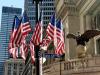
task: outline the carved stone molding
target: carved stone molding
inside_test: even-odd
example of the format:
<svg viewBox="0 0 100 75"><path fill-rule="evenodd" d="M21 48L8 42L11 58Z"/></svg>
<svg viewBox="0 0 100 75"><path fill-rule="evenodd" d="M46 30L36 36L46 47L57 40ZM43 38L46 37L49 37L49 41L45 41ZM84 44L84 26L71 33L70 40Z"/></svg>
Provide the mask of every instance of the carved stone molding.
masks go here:
<svg viewBox="0 0 100 75"><path fill-rule="evenodd" d="M73 2L74 0L64 0L63 3L61 3L61 5L59 5L60 4L59 1L58 4L56 5L56 7L60 7L55 9L57 9L57 12L56 13L57 13L57 17L59 17L60 16L60 18L66 16L63 14L74 15L77 14L78 12L77 12L77 8L76 8L75 2ZM59 0L60 1L60 0Z"/></svg>

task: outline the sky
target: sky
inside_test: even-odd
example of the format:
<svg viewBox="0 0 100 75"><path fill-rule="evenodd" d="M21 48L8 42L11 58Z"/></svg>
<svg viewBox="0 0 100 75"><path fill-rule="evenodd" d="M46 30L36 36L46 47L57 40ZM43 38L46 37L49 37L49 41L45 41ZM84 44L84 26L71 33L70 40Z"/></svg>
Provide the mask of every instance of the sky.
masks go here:
<svg viewBox="0 0 100 75"><path fill-rule="evenodd" d="M21 8L24 10L24 0L0 0L0 26L1 24L1 20L2 10L2 6L7 6L12 7L10 6Z"/></svg>

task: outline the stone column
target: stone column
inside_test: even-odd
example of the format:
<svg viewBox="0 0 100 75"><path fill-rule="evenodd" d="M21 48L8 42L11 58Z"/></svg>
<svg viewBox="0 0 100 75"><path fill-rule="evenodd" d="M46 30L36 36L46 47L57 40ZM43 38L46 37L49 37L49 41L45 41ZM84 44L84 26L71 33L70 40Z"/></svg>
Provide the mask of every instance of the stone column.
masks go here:
<svg viewBox="0 0 100 75"><path fill-rule="evenodd" d="M91 28L91 15L86 15L85 19L86 23L86 30L92 29Z"/></svg>
<svg viewBox="0 0 100 75"><path fill-rule="evenodd" d="M80 32L83 33L84 31L84 16L82 15L80 15Z"/></svg>
<svg viewBox="0 0 100 75"><path fill-rule="evenodd" d="M69 39L66 38L66 36L69 32L69 30L68 21L65 21L64 26L65 24L64 29L65 27L64 33L65 31L65 61L68 61L70 57L69 54Z"/></svg>
<svg viewBox="0 0 100 75"><path fill-rule="evenodd" d="M4 75L7 75L8 73L8 63L5 63L4 66Z"/></svg>

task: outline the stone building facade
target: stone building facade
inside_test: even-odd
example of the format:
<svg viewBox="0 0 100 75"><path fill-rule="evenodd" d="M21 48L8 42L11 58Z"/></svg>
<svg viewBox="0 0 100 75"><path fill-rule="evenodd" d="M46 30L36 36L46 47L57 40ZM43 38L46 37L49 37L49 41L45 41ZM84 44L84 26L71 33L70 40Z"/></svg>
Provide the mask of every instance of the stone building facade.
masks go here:
<svg viewBox="0 0 100 75"><path fill-rule="evenodd" d="M23 71L25 64L23 60L24 59L15 59L9 58L11 59L6 60L4 64L4 75L21 75L22 71Z"/></svg>
<svg viewBox="0 0 100 75"><path fill-rule="evenodd" d="M77 45L75 40L74 39L70 39L66 38L66 35L69 33L77 34L77 32L80 32L82 34L87 30L94 29L98 29L99 31L100 23L99 19L100 15L99 17L100 7L100 1L98 0L57 0L55 1L56 13L57 19L62 19L63 25L64 25L65 39L65 59L64 61L56 62L54 63L43 67L44 71L44 75L52 75L50 74L55 75L99 75L100 73L100 66L99 68L100 64L99 62L100 55L99 57L100 53L100 44L99 39L100 41L100 35L97 36L92 39L91 38L87 44L86 43L87 51L87 56L86 58L78 59L77 60L76 47Z"/></svg>
<svg viewBox="0 0 100 75"><path fill-rule="evenodd" d="M67 39L66 36L69 33L77 34L77 32L80 32L82 34L87 30L94 29L98 29L98 30L100 29L99 26L100 25L99 18L100 7L99 4L100 6L100 1L98 0L56 0L56 10L57 18L61 18L62 19L65 30L65 34L66 50L66 57L65 55L66 59L65 57L66 61L68 58L70 59L75 57L76 55L76 49L75 51L76 44L75 40L71 39ZM95 56L93 55L98 55L100 54L99 50L100 52L99 37L100 36L96 36L87 43L87 51L88 55Z"/></svg>

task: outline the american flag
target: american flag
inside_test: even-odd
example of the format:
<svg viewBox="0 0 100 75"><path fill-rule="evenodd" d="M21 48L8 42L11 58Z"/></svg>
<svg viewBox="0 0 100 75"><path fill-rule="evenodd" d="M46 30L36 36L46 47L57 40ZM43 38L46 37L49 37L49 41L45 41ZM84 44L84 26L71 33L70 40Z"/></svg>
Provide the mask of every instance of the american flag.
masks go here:
<svg viewBox="0 0 100 75"><path fill-rule="evenodd" d="M20 50L21 56L25 61L28 51L28 46L27 46L25 38L26 38L28 34L31 30L30 24L27 16L26 12L24 12L21 23L21 35L20 33L21 37L18 39L20 39L19 43L21 44ZM21 42L20 43L20 41L21 41Z"/></svg>
<svg viewBox="0 0 100 75"><path fill-rule="evenodd" d="M47 34L48 38L49 37L51 41L53 41L55 48L57 47L57 42L56 29L56 22L55 13L51 18L49 25L48 23L47 32L46 30Z"/></svg>
<svg viewBox="0 0 100 75"><path fill-rule="evenodd" d="M51 18L50 23L48 25L46 32L47 32L47 36L50 37L51 40L54 40L54 36L55 26L55 16L54 14Z"/></svg>
<svg viewBox="0 0 100 75"><path fill-rule="evenodd" d="M31 40L32 41L34 45L39 45L42 40L42 13L41 11L39 21L37 23L35 27L34 33L33 34Z"/></svg>
<svg viewBox="0 0 100 75"><path fill-rule="evenodd" d="M41 49L46 50L47 50L47 49L51 42L50 38L46 37L42 40L42 41L40 45Z"/></svg>
<svg viewBox="0 0 100 75"><path fill-rule="evenodd" d="M21 22L21 23L16 33L15 40L15 42L17 46L21 45L21 40L24 38L22 37L26 37L26 36L31 30L30 24L26 13L25 11L22 17Z"/></svg>
<svg viewBox="0 0 100 75"><path fill-rule="evenodd" d="M65 49L64 46L65 46L64 43L64 36L62 24L61 20L59 20L56 25L57 28L56 29L57 41L57 46L55 50L55 53L59 55L60 55L64 54L65 51L63 50Z"/></svg>
<svg viewBox="0 0 100 75"><path fill-rule="evenodd" d="M20 50L21 57L22 57L25 61L28 53L28 44L27 46L26 41L24 37L21 43Z"/></svg>
<svg viewBox="0 0 100 75"><path fill-rule="evenodd" d="M35 62L35 53L34 49L34 45L30 40L30 45L29 45L30 47L31 57L33 65Z"/></svg>
<svg viewBox="0 0 100 75"><path fill-rule="evenodd" d="M22 35L21 31L21 27L19 26L17 31L16 32L15 36L16 35L14 38L16 39L14 41L17 47L18 46L21 44ZM20 23L20 25L21 25L21 24Z"/></svg>
<svg viewBox="0 0 100 75"><path fill-rule="evenodd" d="M28 17L25 11L22 18L21 27L21 29L22 35L27 35L31 30L31 28Z"/></svg>
<svg viewBox="0 0 100 75"><path fill-rule="evenodd" d="M16 58L18 55L18 54L17 51L18 53L17 48L14 41L15 40L14 36L15 38L16 34L18 28L20 24L20 21L16 15L14 18L12 31L11 33L10 40L8 46L9 53L14 57L12 58Z"/></svg>
<svg viewBox="0 0 100 75"><path fill-rule="evenodd" d="M18 49L19 48L15 47L10 49L12 57L15 59L18 57Z"/></svg>

